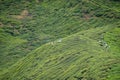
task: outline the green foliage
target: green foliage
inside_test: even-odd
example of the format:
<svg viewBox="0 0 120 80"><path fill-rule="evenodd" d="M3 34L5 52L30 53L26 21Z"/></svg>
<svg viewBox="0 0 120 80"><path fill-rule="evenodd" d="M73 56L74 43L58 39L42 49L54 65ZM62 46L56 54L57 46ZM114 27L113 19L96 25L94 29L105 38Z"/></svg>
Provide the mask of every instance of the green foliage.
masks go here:
<svg viewBox="0 0 120 80"><path fill-rule="evenodd" d="M19 80L24 79L28 79L45 80L49 80L53 79L56 80L58 79L63 80L68 79L68 80L85 79L103 80L107 78L109 72L119 70L112 65L119 65L114 63L117 63L117 61L112 52L108 52L99 45L98 40L94 40L94 38L90 38L94 36L89 34L98 32L98 36L100 36L99 32L100 33L104 34L104 29L102 28L97 28L95 29L91 29L86 31L88 34L83 35L83 32L80 32L76 34L72 35L62 39L62 42L57 42L57 40L52 43L52 42L46 44L38 48L30 53L30 54L23 58L11 67L8 72L2 75L1 78L3 80L10 79L14 80L15 79ZM117 75L117 78L113 78L116 76L114 76L110 79L115 79L119 78ZM119 73L116 74L119 75ZM14 74L9 74L12 73Z"/></svg>
<svg viewBox="0 0 120 80"><path fill-rule="evenodd" d="M120 28L114 28L114 29L112 29L112 30L106 33L106 35L104 36L105 37L105 41L107 41L108 43L111 46L111 49L116 52L118 54L117 52L120 52L119 48L120 48ZM119 56L119 55L118 56Z"/></svg>
<svg viewBox="0 0 120 80"><path fill-rule="evenodd" d="M74 80L78 79L97 80L104 80L106 79L111 80L118 79L119 74L118 69L119 71L119 64L116 64L118 60L119 56L119 41L119 34L120 28L119 30L120 7L119 3L114 1L106 0L41 0L8 0L0 0L0 22L3 26L0 25L0 66L0 79L5 80L25 80L29 79L38 80L36 79L47 80L59 79L62 80L66 79ZM100 46L99 41L102 41L110 46L110 48L105 48L105 46ZM25 9L29 13L22 17ZM62 38L62 42L58 41ZM113 75L114 72L117 75Z"/></svg>

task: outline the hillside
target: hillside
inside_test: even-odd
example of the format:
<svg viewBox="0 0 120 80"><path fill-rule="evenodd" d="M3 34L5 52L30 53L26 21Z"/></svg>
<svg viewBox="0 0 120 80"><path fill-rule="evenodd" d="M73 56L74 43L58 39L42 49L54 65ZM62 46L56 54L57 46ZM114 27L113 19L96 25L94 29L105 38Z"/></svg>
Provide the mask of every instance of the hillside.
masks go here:
<svg viewBox="0 0 120 80"><path fill-rule="evenodd" d="M120 66L119 63L119 56L117 56L110 51L112 49L106 48L104 47L106 46L100 46L100 44L98 41L99 37L97 37L93 36L92 34L96 33L97 36L101 36L99 35L97 35L109 29L104 30L106 29L103 28L99 28L95 29L92 29L69 36L65 38L63 38L61 42L58 42L58 40L54 41L52 45L52 43L48 43L38 48L25 57L23 58L10 68L9 72L2 76L2 80L8 80L6 79L15 80L77 80L81 79L94 80L103 80L107 78L109 79L107 80L117 80L120 78L119 75ZM115 75L111 74L114 73ZM116 69L118 70L113 70ZM83 35L84 32L84 36Z"/></svg>
<svg viewBox="0 0 120 80"><path fill-rule="evenodd" d="M0 3L0 43L0 80L120 80L120 71L120 53L120 15L120 4L119 0L38 0L32 1L24 0L15 1L17 0L2 0Z"/></svg>

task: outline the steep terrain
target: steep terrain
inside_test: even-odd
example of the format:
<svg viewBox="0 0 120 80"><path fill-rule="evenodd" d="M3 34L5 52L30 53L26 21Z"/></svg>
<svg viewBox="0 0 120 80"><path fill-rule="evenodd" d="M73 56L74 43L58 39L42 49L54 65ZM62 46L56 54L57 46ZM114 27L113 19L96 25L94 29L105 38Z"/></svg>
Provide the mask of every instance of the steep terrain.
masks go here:
<svg viewBox="0 0 120 80"><path fill-rule="evenodd" d="M23 0L16 1L14 0L4 0L0 2L0 28L0 79L3 80L120 80L120 71L120 53L120 19L120 4L119 0L118 1L110 0L40 0L42 1L37 0L33 1Z"/></svg>

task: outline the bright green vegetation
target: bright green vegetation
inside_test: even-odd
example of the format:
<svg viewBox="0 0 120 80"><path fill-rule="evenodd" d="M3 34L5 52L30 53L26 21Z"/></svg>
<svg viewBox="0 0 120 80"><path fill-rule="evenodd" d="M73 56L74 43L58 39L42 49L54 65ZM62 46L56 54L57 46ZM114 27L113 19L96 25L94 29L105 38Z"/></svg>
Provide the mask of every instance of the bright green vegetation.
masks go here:
<svg viewBox="0 0 120 80"><path fill-rule="evenodd" d="M0 68L1 66L0 71L3 71L5 67L6 68L9 68L7 67L12 66L10 65L16 62L16 59L17 61L19 57L23 56L22 54L21 56L15 53L19 53L20 55L21 51L22 50L17 49L18 47L24 45L22 44L26 43L26 41L22 39L16 37L10 36L12 35L7 34L2 30L0 30ZM16 49L18 50L15 50Z"/></svg>
<svg viewBox="0 0 120 80"><path fill-rule="evenodd" d="M119 80L120 78L120 19L120 8L119 1L109 0L40 0L42 1L36 0L32 1L24 0L12 0L6 1L8 0L2 0L0 3L0 32L0 80Z"/></svg>

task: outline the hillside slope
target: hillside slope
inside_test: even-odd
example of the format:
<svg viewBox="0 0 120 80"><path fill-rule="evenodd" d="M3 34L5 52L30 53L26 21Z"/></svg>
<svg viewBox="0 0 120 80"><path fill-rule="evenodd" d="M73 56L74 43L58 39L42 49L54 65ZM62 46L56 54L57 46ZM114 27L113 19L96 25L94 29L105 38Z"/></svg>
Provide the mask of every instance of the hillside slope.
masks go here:
<svg viewBox="0 0 120 80"><path fill-rule="evenodd" d="M120 53L120 8L120 4L119 0L8 0L0 0L0 80L27 80L31 79L32 80L52 80L50 79L59 80L86 80L84 79L91 80L119 80L120 62L119 63Z"/></svg>
<svg viewBox="0 0 120 80"><path fill-rule="evenodd" d="M100 40L100 36L102 36L98 34L102 34L107 30L109 30L107 26L106 30L105 28L101 28L91 29L84 32L79 32L79 33L69 36L60 40L62 41L60 43L59 40L57 40L53 42L48 43L38 48L25 57L23 58L14 65L5 73L1 76L1 80L45 80L85 80L83 79L92 80L118 80L120 79L119 75L120 76L119 72L120 68L119 60L119 56L117 56L110 50L113 50L104 46L106 45L101 46L101 45L98 40ZM110 74L111 72L115 74L114 76ZM95 35L94 35L91 34L96 34L97 36L96 38ZM115 71L114 68L117 68Z"/></svg>
<svg viewBox="0 0 120 80"><path fill-rule="evenodd" d="M107 0L90 0L92 1L84 0L65 0L67 1L61 0L44 0L39 2L34 1L22 0L18 1L14 0L4 0L0 1L0 26L3 31L9 36L5 36L7 37L12 36L10 37L15 37L16 39L25 41L25 43L18 44L17 46L9 46L8 42L7 40L3 38L3 41L7 42L6 43L2 43L4 47L0 47L1 53L0 51L1 57L0 68L1 71L5 69L2 68L6 68L6 69L28 53L40 46L44 44L55 40L61 38L65 37L78 32L92 28L99 27L104 27L105 25L118 26L116 23L119 22L120 14L120 9L119 11L120 6L118 2L111 1ZM2 33L4 32L0 32L2 36L4 36ZM14 44L14 40L10 42ZM15 41L17 42L19 43L19 41Z"/></svg>

